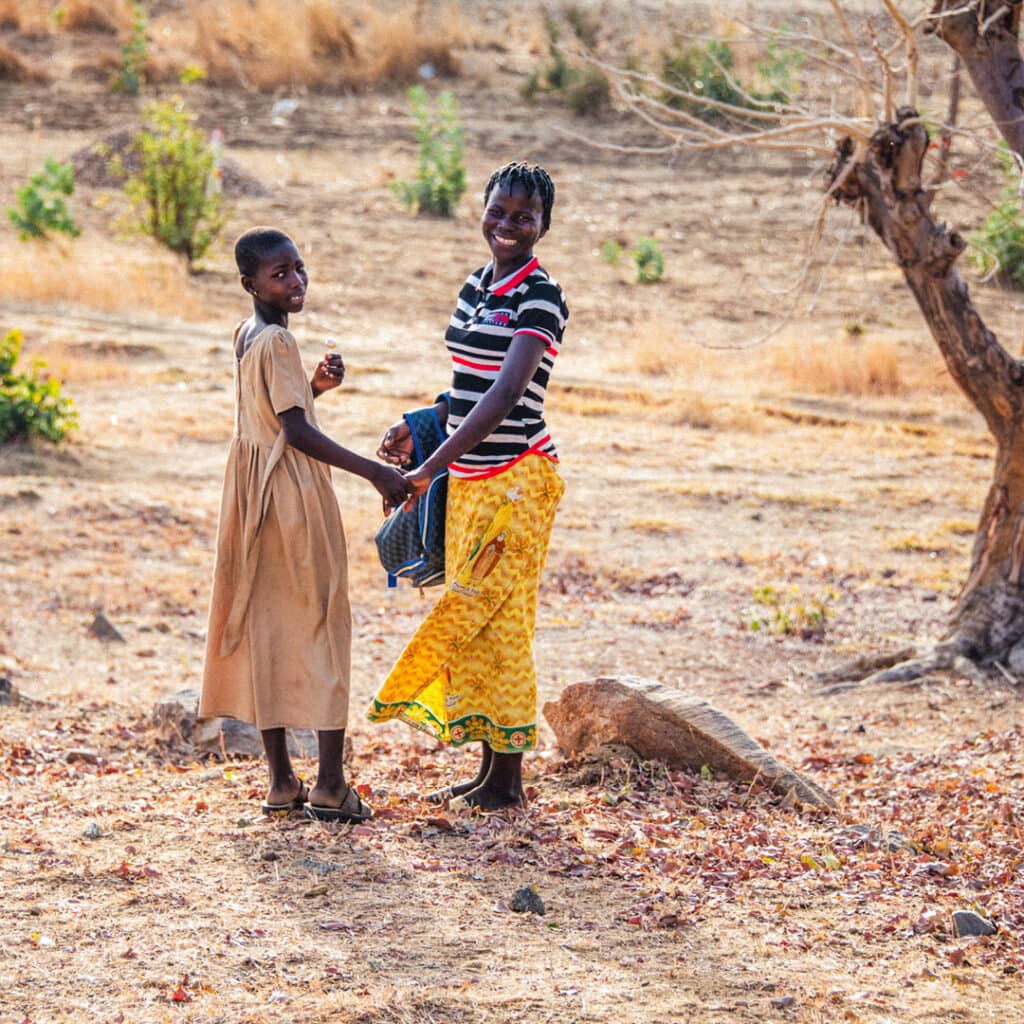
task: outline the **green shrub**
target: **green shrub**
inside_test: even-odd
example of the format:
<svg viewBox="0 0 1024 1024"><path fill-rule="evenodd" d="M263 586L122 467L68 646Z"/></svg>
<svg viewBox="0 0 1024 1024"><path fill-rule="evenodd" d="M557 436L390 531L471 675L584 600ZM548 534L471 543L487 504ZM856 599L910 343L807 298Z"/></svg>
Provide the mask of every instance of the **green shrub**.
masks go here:
<svg viewBox="0 0 1024 1024"><path fill-rule="evenodd" d="M768 86L768 90L758 90L754 84L738 82L734 69L734 53L729 43L712 40L703 47L667 50L662 56L661 79L667 85L677 90L742 109L771 109L771 105L785 103L793 90L793 75L800 62L800 56L770 44L767 58L758 63L758 76ZM751 123L740 115L732 114L693 98L665 90L660 99L667 105L709 122L732 121L736 123Z"/></svg>
<svg viewBox="0 0 1024 1024"><path fill-rule="evenodd" d="M55 443L64 439L68 432L77 426L77 415L73 402L61 393L61 382L44 374L45 364L39 360L34 361L28 373L16 372L15 367L24 341L20 330L10 330L0 344L0 444L16 438L37 435Z"/></svg>
<svg viewBox="0 0 1024 1024"><path fill-rule="evenodd" d="M814 639L820 640L824 634L827 622L833 612L832 606L838 598L836 592L829 590L818 595L805 598L796 586L782 591L767 585L754 589L753 596L755 607L750 613L750 629L754 632L767 631L782 635L798 635L807 640Z"/></svg>
<svg viewBox="0 0 1024 1024"><path fill-rule="evenodd" d="M1024 215L1018 191L1020 172L1015 159L1004 143L1000 143L998 158L1005 182L998 203L977 231L970 236L972 248L970 256L972 264L978 272L987 277L997 275L1007 284L1016 287L1024 287Z"/></svg>
<svg viewBox="0 0 1024 1024"><path fill-rule="evenodd" d="M121 48L121 67L112 84L113 89L131 96L138 96L144 81L144 73L147 57L147 20L143 3L135 3L133 10L133 27L130 35Z"/></svg>
<svg viewBox="0 0 1024 1024"><path fill-rule="evenodd" d="M457 105L451 92L445 91L438 96L436 115L431 112L426 90L417 84L407 91L416 125L415 135L419 145L419 159L416 177L413 181L395 181L390 188L405 207L415 212L448 217L453 215L466 186L466 178L463 160L464 148L464 130L458 116Z"/></svg>
<svg viewBox="0 0 1024 1024"><path fill-rule="evenodd" d="M631 254L636 268L637 282L644 284L655 283L661 280L664 274L665 264L664 256L657 242L652 237L639 237Z"/></svg>
<svg viewBox="0 0 1024 1024"><path fill-rule="evenodd" d="M20 239L45 238L50 232L60 232L76 238L80 233L68 211L64 199L74 193L74 168L71 163L61 164L52 157L47 157L43 171L32 175L27 183L16 191L18 205L7 209L8 216L18 231Z"/></svg>
<svg viewBox="0 0 1024 1024"><path fill-rule="evenodd" d="M149 104L143 111L143 127L134 145L141 162L140 169L127 177L124 187L132 208L126 222L128 227L149 235L186 259L191 270L223 228L223 205L217 177L217 154L195 122L196 117L179 98ZM111 163L119 170L119 162L116 157Z"/></svg>
<svg viewBox="0 0 1024 1024"><path fill-rule="evenodd" d="M610 266L618 266L621 260L622 252L622 248L616 240L612 239L607 239L601 245L599 250L601 259Z"/></svg>

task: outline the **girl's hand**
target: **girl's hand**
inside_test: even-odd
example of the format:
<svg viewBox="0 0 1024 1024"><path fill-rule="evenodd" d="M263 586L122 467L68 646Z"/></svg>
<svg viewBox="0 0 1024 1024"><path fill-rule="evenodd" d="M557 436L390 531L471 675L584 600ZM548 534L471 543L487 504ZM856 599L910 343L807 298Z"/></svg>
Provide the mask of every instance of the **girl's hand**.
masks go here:
<svg viewBox="0 0 1024 1024"><path fill-rule="evenodd" d="M417 498L428 489L432 476L421 469L418 469L412 472L404 474L403 478L407 486L408 498L403 506L406 511L411 510Z"/></svg>
<svg viewBox="0 0 1024 1024"><path fill-rule="evenodd" d="M389 427L383 436L376 453L379 458L393 465L409 465L412 460L414 449L414 443L408 423L403 419Z"/></svg>
<svg viewBox="0 0 1024 1024"><path fill-rule="evenodd" d="M384 514L389 515L392 510L405 502L410 492L410 487L405 477L399 471L383 465L375 465L375 471L370 481L382 497Z"/></svg>
<svg viewBox="0 0 1024 1024"><path fill-rule="evenodd" d="M314 372L311 384L314 396L318 396L326 391L337 387L342 383L345 373L345 366L341 355L336 353L326 354L317 366Z"/></svg>

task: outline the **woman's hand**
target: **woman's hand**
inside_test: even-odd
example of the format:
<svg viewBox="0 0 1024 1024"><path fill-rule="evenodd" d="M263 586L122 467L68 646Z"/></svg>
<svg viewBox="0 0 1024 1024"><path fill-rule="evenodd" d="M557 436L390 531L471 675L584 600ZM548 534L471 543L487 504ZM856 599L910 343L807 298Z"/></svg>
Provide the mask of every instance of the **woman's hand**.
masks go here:
<svg viewBox="0 0 1024 1024"><path fill-rule="evenodd" d="M379 458L393 465L407 466L411 463L414 451L414 444L409 425L403 418L389 427L383 436L376 453Z"/></svg>
<svg viewBox="0 0 1024 1024"><path fill-rule="evenodd" d="M341 354L331 353L326 355L316 367L311 382L311 387L315 398L326 391L337 387L342 383L345 373L345 367Z"/></svg>
<svg viewBox="0 0 1024 1024"><path fill-rule="evenodd" d="M411 472L404 474L403 479L407 485L408 497L403 506L406 511L411 510L417 498L428 490L433 474L424 471L421 467Z"/></svg>
<svg viewBox="0 0 1024 1024"><path fill-rule="evenodd" d="M409 495L410 488L405 476L395 469L382 465L376 464L374 473L370 481L382 497L384 514L388 515L392 510L405 502Z"/></svg>

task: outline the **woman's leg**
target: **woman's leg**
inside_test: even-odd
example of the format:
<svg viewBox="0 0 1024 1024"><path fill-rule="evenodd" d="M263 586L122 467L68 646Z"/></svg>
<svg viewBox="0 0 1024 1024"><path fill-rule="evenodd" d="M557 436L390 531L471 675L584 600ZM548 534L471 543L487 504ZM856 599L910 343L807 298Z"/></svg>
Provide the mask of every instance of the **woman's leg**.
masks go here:
<svg viewBox="0 0 1024 1024"><path fill-rule="evenodd" d="M501 753L491 751L491 764L486 777L480 785L466 794L464 799L468 805L483 810L495 810L525 804L525 794L522 784L522 753Z"/></svg>
<svg viewBox="0 0 1024 1024"><path fill-rule="evenodd" d="M322 730L317 732L319 761L317 780L310 794L309 803L325 807L339 807L345 799L349 788L345 779L342 761L344 747L345 729L338 730Z"/></svg>
<svg viewBox="0 0 1024 1024"><path fill-rule="evenodd" d="M265 803L269 805L284 805L295 799L299 794L302 784L294 773L287 747L286 731L283 727L260 731L267 759L270 781Z"/></svg>

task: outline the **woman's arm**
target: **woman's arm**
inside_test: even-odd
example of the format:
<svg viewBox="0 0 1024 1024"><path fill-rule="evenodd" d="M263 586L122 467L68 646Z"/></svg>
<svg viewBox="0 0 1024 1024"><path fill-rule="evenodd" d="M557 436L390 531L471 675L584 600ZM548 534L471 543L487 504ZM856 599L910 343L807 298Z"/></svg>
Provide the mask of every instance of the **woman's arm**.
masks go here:
<svg viewBox="0 0 1024 1024"><path fill-rule="evenodd" d="M408 495L410 488L404 477L397 470L359 455L339 445L309 423L302 408L294 407L277 415L288 444L312 458L365 479L375 487L384 499L386 506L393 506L402 503Z"/></svg>
<svg viewBox="0 0 1024 1024"><path fill-rule="evenodd" d="M533 335L523 333L514 335L498 376L460 425L424 463L406 477L414 497L423 492L435 474L460 458L492 433L520 401L542 358L547 347L545 341Z"/></svg>

